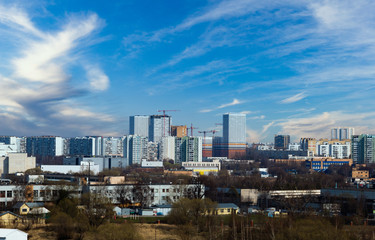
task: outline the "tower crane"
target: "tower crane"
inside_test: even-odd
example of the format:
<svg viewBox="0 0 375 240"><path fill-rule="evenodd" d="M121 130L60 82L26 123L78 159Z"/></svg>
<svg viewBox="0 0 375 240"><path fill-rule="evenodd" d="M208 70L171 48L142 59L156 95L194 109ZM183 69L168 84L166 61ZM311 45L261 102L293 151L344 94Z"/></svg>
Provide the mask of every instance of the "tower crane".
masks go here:
<svg viewBox="0 0 375 240"><path fill-rule="evenodd" d="M189 127L188 126L187 131L189 131L189 128L191 130L191 135L193 138L193 130L195 129L199 129L195 127L194 128L192 123L190 128Z"/></svg>

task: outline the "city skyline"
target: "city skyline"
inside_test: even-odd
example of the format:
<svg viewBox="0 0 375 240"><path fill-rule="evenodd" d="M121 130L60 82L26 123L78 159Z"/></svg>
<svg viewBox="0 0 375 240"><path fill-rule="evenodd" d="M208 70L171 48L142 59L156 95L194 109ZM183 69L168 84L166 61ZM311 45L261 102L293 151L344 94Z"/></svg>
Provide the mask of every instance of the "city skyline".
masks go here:
<svg viewBox="0 0 375 240"><path fill-rule="evenodd" d="M56 135L65 137L84 136L121 136L129 132L129 116L159 114L158 110L169 109L180 110L171 114L174 125L188 125L192 123L201 130L217 129L224 113L246 113L247 142L272 141L274 134L288 134L293 142L302 137L330 137L330 128L345 126L356 128L356 134L374 133L375 108L369 103L374 85L374 41L371 36L375 34L374 15L375 3L367 0L355 1L254 1L249 0L217 1L129 1L116 3L99 1L55 1L51 3L39 0L27 1L18 0L0 2L0 86L3 91L0 97L0 135Z"/></svg>

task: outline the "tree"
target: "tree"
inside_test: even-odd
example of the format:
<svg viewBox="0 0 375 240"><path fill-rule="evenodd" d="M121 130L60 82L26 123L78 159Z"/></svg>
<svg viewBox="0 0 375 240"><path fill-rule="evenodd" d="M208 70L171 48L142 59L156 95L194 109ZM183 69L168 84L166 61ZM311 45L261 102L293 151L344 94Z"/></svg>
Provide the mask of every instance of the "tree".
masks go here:
<svg viewBox="0 0 375 240"><path fill-rule="evenodd" d="M109 199L100 194L86 193L84 194L83 194L81 198L81 202L84 206L83 213L87 218L91 227L97 227L104 223L106 220L113 216L113 210L112 205Z"/></svg>
<svg viewBox="0 0 375 240"><path fill-rule="evenodd" d="M151 200L152 196L151 190L149 186L145 184L135 184L132 189L133 199L134 199L134 203L138 203L142 206L140 207L147 207L151 204Z"/></svg>
<svg viewBox="0 0 375 240"><path fill-rule="evenodd" d="M131 203L131 191L128 186L122 185L117 185L114 190L115 196L116 199L119 204L123 207Z"/></svg>
<svg viewBox="0 0 375 240"><path fill-rule="evenodd" d="M198 231L203 229L206 226L212 226L214 218L216 214L216 208L217 204L209 199L208 198L202 199L193 199L183 198L176 202L172 204L172 209L168 216L168 222L179 225L185 225L191 223L196 226Z"/></svg>

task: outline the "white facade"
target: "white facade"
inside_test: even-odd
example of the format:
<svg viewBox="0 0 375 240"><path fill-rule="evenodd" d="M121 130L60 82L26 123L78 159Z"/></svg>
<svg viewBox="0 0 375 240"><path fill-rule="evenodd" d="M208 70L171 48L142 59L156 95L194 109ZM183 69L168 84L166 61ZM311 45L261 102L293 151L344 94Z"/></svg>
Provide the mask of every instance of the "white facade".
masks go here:
<svg viewBox="0 0 375 240"><path fill-rule="evenodd" d="M148 140L146 137L142 137L137 135L129 135L124 138L123 143L123 156L128 159L128 161L129 165L136 164L141 164L142 159L147 159L148 153L147 149L148 145Z"/></svg>
<svg viewBox="0 0 375 240"><path fill-rule="evenodd" d="M142 160L141 167L147 167L145 168L152 167L163 167L163 162L161 161L152 161Z"/></svg>
<svg viewBox="0 0 375 240"><path fill-rule="evenodd" d="M190 170L211 169L214 169L218 171L221 170L221 164L219 160L214 160L211 162L183 162L182 165L185 169Z"/></svg>
<svg viewBox="0 0 375 240"><path fill-rule="evenodd" d="M149 128L149 141L156 142L160 142L162 138L166 136L170 136L171 126L172 122L172 118L170 116L166 115L152 115L151 117L150 115Z"/></svg>
<svg viewBox="0 0 375 240"><path fill-rule="evenodd" d="M7 156L9 152L10 153L17 153L19 151L17 145L15 144L5 144L1 142L0 143L0 156Z"/></svg>
<svg viewBox="0 0 375 240"><path fill-rule="evenodd" d="M27 153L9 153L7 157L0 157L0 174L13 174L19 172L24 172L29 169L35 168L36 166L36 158L34 157L27 157Z"/></svg>
<svg viewBox="0 0 375 240"><path fill-rule="evenodd" d="M337 143L331 144L326 143L318 145L317 146L317 153L319 156L332 157L339 159L349 158L351 153L351 144L352 143L348 142L345 144L341 144Z"/></svg>
<svg viewBox="0 0 375 240"><path fill-rule="evenodd" d="M64 153L64 139L61 137L56 137L55 140L56 141L55 144L56 144L55 147L55 151L56 155L54 156L62 156Z"/></svg>
<svg viewBox="0 0 375 240"><path fill-rule="evenodd" d="M288 146L288 150L293 151L297 151L301 150L301 147L299 143L290 143Z"/></svg>
<svg viewBox="0 0 375 240"><path fill-rule="evenodd" d="M171 136L166 136L168 137L163 137L159 148L160 152L159 157L160 160L167 160L165 159L175 160L175 137Z"/></svg>
<svg viewBox="0 0 375 240"><path fill-rule="evenodd" d="M95 174L98 174L99 172L99 165L92 162L86 162L82 161L81 164L82 165L41 165L41 169L42 171L53 172L64 174L73 173L78 173L90 170L91 171Z"/></svg>
<svg viewBox="0 0 375 240"><path fill-rule="evenodd" d="M138 115L134 116L130 116L129 119L129 135L138 135L142 137L148 137L149 135L149 116L145 116Z"/></svg>

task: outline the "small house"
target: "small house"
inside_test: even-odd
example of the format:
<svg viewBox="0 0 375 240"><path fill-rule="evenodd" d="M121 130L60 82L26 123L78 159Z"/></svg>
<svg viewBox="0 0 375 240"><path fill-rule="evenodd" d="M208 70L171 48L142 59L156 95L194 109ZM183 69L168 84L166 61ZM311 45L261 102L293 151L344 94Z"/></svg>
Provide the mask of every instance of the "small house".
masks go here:
<svg viewBox="0 0 375 240"><path fill-rule="evenodd" d="M44 206L44 203L40 203L24 202L17 202L13 207L14 212L15 212L21 215L25 215L29 214L30 211L34 208L40 208Z"/></svg>
<svg viewBox="0 0 375 240"><path fill-rule="evenodd" d="M233 203L218 203L216 210L218 216L219 215L226 215L234 213L234 214L238 214L239 208L238 206Z"/></svg>
<svg viewBox="0 0 375 240"><path fill-rule="evenodd" d="M5 227L8 227L13 226L23 221L23 217L19 215L9 211L5 211L7 212L0 213L0 224Z"/></svg>

